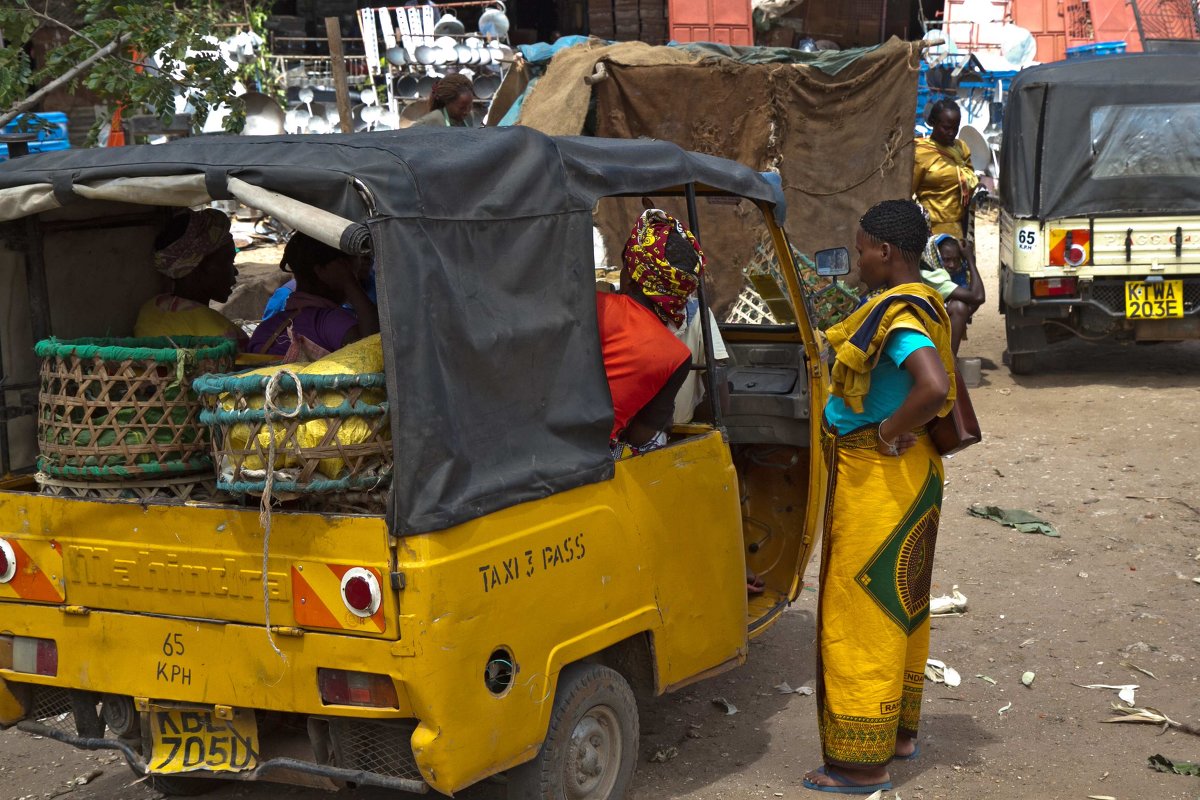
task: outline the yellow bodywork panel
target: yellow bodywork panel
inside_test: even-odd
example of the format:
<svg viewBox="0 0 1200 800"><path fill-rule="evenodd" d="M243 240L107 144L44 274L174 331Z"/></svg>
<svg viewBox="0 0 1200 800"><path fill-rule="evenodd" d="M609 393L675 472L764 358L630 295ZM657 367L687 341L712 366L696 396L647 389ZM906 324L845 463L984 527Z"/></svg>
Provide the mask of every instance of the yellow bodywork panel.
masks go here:
<svg viewBox="0 0 1200 800"><path fill-rule="evenodd" d="M44 572L52 561L49 546L57 551L66 580L66 596L51 601L91 608L259 624L264 620L262 569L264 536L257 511L233 507L150 505L119 501L99 502L17 493L0 493L0 535L39 549L33 556ZM338 517L277 512L272 515L267 580L272 625L294 626L292 566L304 562L344 565L348 558L386 578L391 568L390 538L381 519ZM395 596L385 592L378 623L340 626L355 633L393 638L397 635ZM0 591L0 603L10 597Z"/></svg>
<svg viewBox="0 0 1200 800"><path fill-rule="evenodd" d="M26 713L25 707L12 691L3 676L0 676L0 725L6 726L14 724L24 718Z"/></svg>
<svg viewBox="0 0 1200 800"><path fill-rule="evenodd" d="M720 434L710 433L617 463L615 479L507 509L443 532L401 539L397 568L405 574L399 646L413 649L408 685L416 716L424 721L411 740L419 763L436 790L454 791L534 755L544 737L560 668L644 631L650 634L660 691L716 668L739 664L746 652L746 599L736 475ZM497 696L488 691L481 677L491 653L508 652L517 670L513 687Z"/></svg>

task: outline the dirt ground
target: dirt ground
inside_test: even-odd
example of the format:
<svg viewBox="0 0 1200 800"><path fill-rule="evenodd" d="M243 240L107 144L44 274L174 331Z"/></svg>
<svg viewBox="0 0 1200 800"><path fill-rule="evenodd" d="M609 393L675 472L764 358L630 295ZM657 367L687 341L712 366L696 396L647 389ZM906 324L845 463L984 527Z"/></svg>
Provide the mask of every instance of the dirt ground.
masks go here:
<svg viewBox="0 0 1200 800"><path fill-rule="evenodd" d="M970 601L965 615L934 620L931 654L962 674L960 686L927 685L919 760L891 768L897 789L884 797L911 800L1111 797L1115 800L1200 798L1200 777L1165 774L1147 768L1149 755L1200 762L1200 737L1145 724L1103 724L1116 690L1079 688L1078 684L1138 684L1136 705L1155 707L1176 721L1200 725L1200 582L1200 497L1195 452L1200 443L1200 343L1143 347L1065 343L1044 358L1038 374L1014 379L1002 365L1003 326L992 297L969 331L962 355L983 358L983 384L971 393L986 440L946 462L948 482L934 577L935 596L957 585ZM641 757L632 798L637 800L816 797L800 784L804 771L821 763L812 696L778 694L776 684L812 684L815 594L808 589L773 628L754 643L746 666L654 702L642 712ZM64 792L76 778L102 773L68 791L74 800L141 800L155 796L110 755L92 755L10 731L0 734L0 798L50 798ZM973 502L1037 512L1058 528L1060 538L1020 533L966 513ZM267 785L230 785L209 796L314 800L325 793ZM995 226L979 225L980 257L990 294L995 289ZM499 800L502 787L488 783L460 795L471 800ZM720 695L739 708L731 717L711 704ZM382 800L388 793L364 789L354 795L363 800ZM668 746L678 753L660 764L649 759ZM1020 680L1026 670L1037 675L1028 689Z"/></svg>

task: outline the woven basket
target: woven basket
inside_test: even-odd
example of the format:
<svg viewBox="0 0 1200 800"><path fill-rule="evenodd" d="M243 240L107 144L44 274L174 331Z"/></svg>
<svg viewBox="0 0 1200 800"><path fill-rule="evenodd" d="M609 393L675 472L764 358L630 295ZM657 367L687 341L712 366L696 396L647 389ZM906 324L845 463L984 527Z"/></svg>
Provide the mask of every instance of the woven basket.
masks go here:
<svg viewBox="0 0 1200 800"><path fill-rule="evenodd" d="M211 471L209 432L199 421L200 402L189 386L194 375L230 370L237 350L233 341L217 337L177 337L173 338L46 340L36 343L35 352L42 360L38 418L39 470L49 476L74 480L123 481Z"/></svg>
<svg viewBox="0 0 1200 800"><path fill-rule="evenodd" d="M306 494L299 502L299 507L305 511L326 514L352 514L381 516L386 513L387 494L385 485L374 491L352 491L315 494Z"/></svg>
<svg viewBox="0 0 1200 800"><path fill-rule="evenodd" d="M267 465L272 465L271 494L276 499L363 492L385 496L390 483L393 460L387 401L382 400L386 382L383 374L311 375L285 371L272 375L208 375L197 378L192 385L206 405L199 419L211 428L220 491L238 495L262 495L267 489Z"/></svg>
<svg viewBox="0 0 1200 800"><path fill-rule="evenodd" d="M184 475L177 477L161 477L149 480L129 480L91 481L60 479L39 472L35 478L42 494L63 497L87 499L148 501L209 502L218 500L215 479L210 475Z"/></svg>

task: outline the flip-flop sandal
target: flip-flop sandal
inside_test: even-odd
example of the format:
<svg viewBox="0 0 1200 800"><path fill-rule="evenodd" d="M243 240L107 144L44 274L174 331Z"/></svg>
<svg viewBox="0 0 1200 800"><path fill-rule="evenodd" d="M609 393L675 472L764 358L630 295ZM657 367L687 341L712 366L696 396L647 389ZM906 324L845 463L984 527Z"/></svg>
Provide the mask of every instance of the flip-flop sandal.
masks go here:
<svg viewBox="0 0 1200 800"><path fill-rule="evenodd" d="M823 785L812 782L807 777L803 781L803 787L821 792L847 794L860 794L864 795L871 794L877 791L885 791L890 790L894 787L891 781L874 784L858 784L841 774L830 769L826 766L821 766L816 772L846 785Z"/></svg>
<svg viewBox="0 0 1200 800"><path fill-rule="evenodd" d="M908 755L894 755L893 760L900 761L912 761L917 759L921 751L920 744L914 746L914 750Z"/></svg>

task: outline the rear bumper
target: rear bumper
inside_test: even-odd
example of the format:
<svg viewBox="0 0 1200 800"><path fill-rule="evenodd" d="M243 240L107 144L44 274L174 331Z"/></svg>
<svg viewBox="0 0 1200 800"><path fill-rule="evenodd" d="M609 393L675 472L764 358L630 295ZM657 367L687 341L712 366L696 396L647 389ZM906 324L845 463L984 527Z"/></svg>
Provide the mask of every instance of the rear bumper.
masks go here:
<svg viewBox="0 0 1200 800"><path fill-rule="evenodd" d="M410 742L417 724L403 676L412 659L402 659L398 642L307 632L297 636L276 632L273 638L282 655L276 655L263 627L96 611L80 616L53 606L5 603L4 633L53 639L58 645L58 673L53 677L0 670L0 724L84 749L120 751L136 774L146 774L149 745L136 737L123 739L107 728L98 707L105 694L146 700L151 704L213 707L218 705L302 715L322 729L318 739L300 734L299 747L282 747L264 733L259 763L254 769L220 775L231 780L274 780L294 783L307 777L422 793L430 789ZM318 666L376 672L390 676L396 688L397 709L322 704L317 679ZM143 731L150 719L143 714ZM207 772L186 774L211 777Z"/></svg>
<svg viewBox="0 0 1200 800"><path fill-rule="evenodd" d="M1091 312L1117 320L1125 320L1124 289L1127 278L1101 278L1080 281L1080 294L1074 297L1035 298L1032 294L1030 276L1005 269L1001 276L1001 294L1004 312L1017 311L1018 315L1035 319L1061 319L1069 316L1072 309L1087 309ZM1200 275L1166 276L1171 280L1182 280L1184 288L1183 319L1200 318ZM1133 324L1139 320L1128 320Z"/></svg>
<svg viewBox="0 0 1200 800"><path fill-rule="evenodd" d="M257 780L270 780L282 773L297 773L316 776L343 783L351 783L361 786L372 786L420 794L428 793L429 785L422 781L394 777L361 770L348 769L290 758L273 758L262 762L253 770L239 773L225 774L224 778L250 781ZM91 751L112 750L120 752L138 777L148 774L147 765L140 752L127 741L117 738L105 738L87 737L63 731L40 722L26 720L17 724L18 730L71 745L77 748Z"/></svg>

